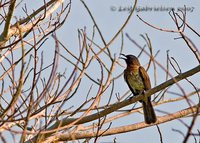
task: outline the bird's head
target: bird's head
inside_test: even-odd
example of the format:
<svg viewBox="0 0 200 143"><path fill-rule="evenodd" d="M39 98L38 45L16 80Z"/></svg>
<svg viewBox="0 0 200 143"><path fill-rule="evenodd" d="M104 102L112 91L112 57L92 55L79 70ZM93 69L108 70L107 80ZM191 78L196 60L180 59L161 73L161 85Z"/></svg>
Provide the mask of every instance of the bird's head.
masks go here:
<svg viewBox="0 0 200 143"><path fill-rule="evenodd" d="M128 67L129 66L134 66L135 65L140 66L140 63L137 57L133 55L131 55L119 54L122 56L124 56L119 58L124 59Z"/></svg>

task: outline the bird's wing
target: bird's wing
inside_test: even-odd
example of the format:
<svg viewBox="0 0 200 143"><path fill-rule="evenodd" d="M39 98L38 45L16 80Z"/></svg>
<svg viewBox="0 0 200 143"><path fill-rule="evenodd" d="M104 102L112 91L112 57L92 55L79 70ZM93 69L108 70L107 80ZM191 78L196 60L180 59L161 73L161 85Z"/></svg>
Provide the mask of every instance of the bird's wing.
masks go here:
<svg viewBox="0 0 200 143"><path fill-rule="evenodd" d="M143 81L145 90L147 90L151 89L151 85L149 77L145 69L141 66L139 68L139 73Z"/></svg>

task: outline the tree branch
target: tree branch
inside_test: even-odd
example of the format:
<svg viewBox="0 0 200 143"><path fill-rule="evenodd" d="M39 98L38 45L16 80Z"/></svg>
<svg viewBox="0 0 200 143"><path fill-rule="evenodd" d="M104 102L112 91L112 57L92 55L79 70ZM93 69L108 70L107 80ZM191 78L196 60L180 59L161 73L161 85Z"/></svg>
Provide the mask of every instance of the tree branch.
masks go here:
<svg viewBox="0 0 200 143"><path fill-rule="evenodd" d="M77 123L76 121L76 125L86 123L97 119L107 115L121 108L129 105L143 99L144 97L144 95L140 95L136 96L127 100L125 100L121 102L116 103L104 110L100 111L97 113L87 116L83 117L81 121L80 119ZM200 70L200 65L188 71L178 75L175 77L153 88L145 93L145 96L149 97L150 96L157 92L162 90L169 86L174 84L182 80L199 72ZM42 134L44 138L46 138L53 134L57 128L62 127L74 122L80 118L73 118L69 119L68 117L61 120L60 120L55 123L45 131L39 133ZM37 140L37 136L35 136L35 137L25 143L31 143L33 140L33 142ZM174 118L170 118L170 119L162 121L163 122L169 121L173 119ZM161 121L156 122L159 124L160 122ZM96 135L95 132L94 135ZM186 114L187 115L190 113ZM71 136L70 134L69 136ZM54 131L51 131L52 130Z"/></svg>
<svg viewBox="0 0 200 143"><path fill-rule="evenodd" d="M105 129L99 130L99 134L101 134L101 136L105 136L122 133L133 131L141 129L148 127L153 126L156 124L160 124L163 123L180 118L196 112L198 105L192 107L190 107L180 111L176 112L172 114L166 115L158 118L157 122L154 124L146 124L143 122L138 123L130 125L122 126L121 126L114 128L108 129L107 131L103 130ZM75 139L79 139L95 137L96 136L96 132L92 131L86 131L82 132L76 132L72 134L67 133L63 134L63 133L56 136L53 137L57 140L55 141L67 141Z"/></svg>

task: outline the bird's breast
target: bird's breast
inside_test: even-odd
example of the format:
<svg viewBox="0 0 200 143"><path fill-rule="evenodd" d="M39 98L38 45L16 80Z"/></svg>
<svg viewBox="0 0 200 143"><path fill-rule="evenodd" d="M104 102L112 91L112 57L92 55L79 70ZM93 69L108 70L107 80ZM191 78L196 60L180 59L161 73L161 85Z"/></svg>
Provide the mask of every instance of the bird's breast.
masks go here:
<svg viewBox="0 0 200 143"><path fill-rule="evenodd" d="M138 71L126 71L125 69L125 75L126 77L125 78L132 89L132 90L136 91L140 91L144 90L144 84L142 79L141 76L140 76Z"/></svg>

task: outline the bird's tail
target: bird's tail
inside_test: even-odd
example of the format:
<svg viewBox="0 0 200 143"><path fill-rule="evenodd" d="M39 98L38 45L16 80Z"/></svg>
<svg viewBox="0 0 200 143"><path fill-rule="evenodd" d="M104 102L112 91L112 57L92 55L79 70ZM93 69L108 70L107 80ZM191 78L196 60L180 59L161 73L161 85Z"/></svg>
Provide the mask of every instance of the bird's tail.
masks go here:
<svg viewBox="0 0 200 143"><path fill-rule="evenodd" d="M156 115L153 108L151 101L151 99L149 96L146 101L142 101L143 106L144 118L146 123L148 124L155 123L157 119L156 116Z"/></svg>

